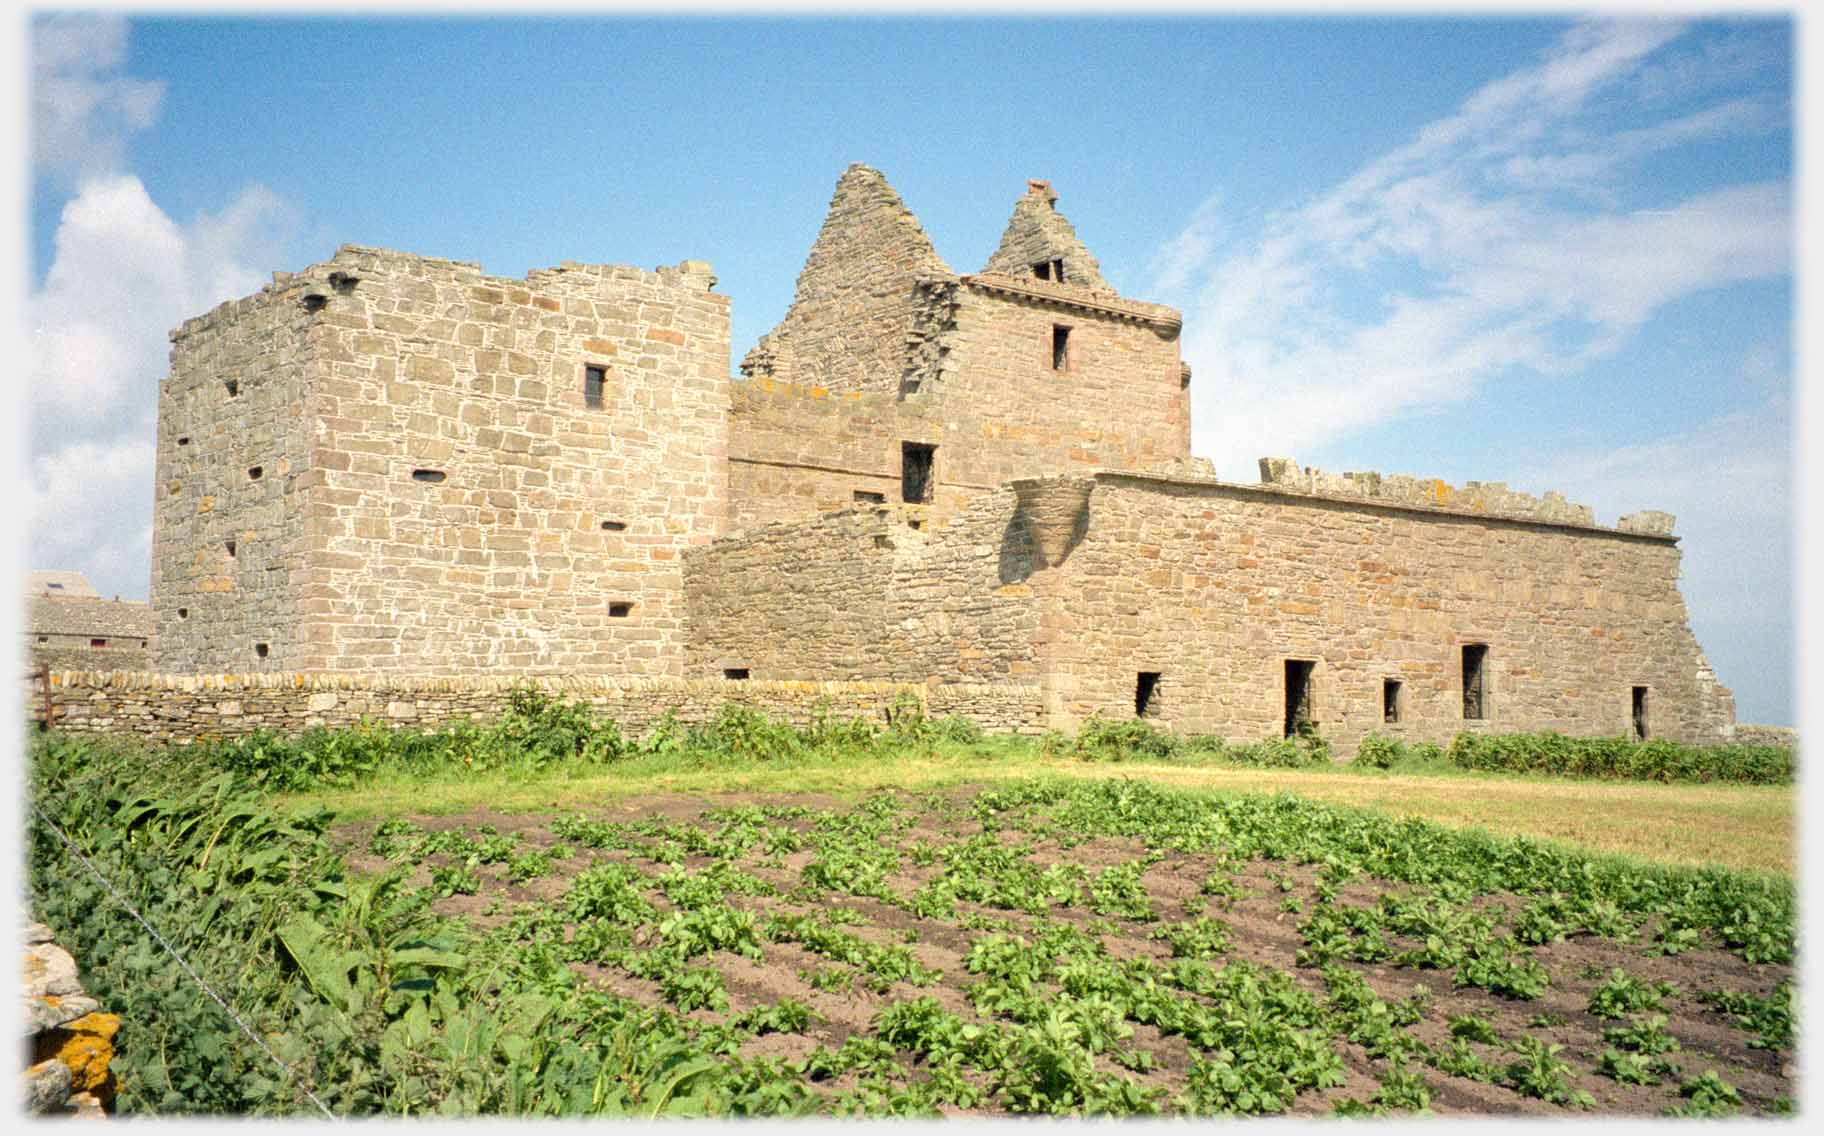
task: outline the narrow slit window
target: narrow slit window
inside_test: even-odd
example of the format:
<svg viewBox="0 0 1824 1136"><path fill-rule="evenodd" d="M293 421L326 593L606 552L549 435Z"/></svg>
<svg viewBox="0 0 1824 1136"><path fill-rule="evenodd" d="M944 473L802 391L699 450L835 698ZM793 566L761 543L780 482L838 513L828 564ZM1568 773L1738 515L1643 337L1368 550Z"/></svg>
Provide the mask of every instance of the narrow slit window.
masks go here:
<svg viewBox="0 0 1824 1136"><path fill-rule="evenodd" d="M1070 370L1070 342L1071 328L1064 325L1054 325L1052 329L1051 356L1051 366L1053 370L1062 372Z"/></svg>
<svg viewBox="0 0 1824 1136"><path fill-rule="evenodd" d="M630 615L633 606L631 602L615 602L609 604L608 613L611 618L624 618Z"/></svg>
<svg viewBox="0 0 1824 1136"><path fill-rule="evenodd" d="M614 520L605 520L601 522L600 527L603 531L616 532L625 531L627 527L625 522Z"/></svg>
<svg viewBox="0 0 1824 1136"><path fill-rule="evenodd" d="M723 673L725 679L732 680L747 680L751 677L749 668L725 668Z"/></svg>
<svg viewBox="0 0 1824 1136"><path fill-rule="evenodd" d="M1466 644L1462 649L1463 718L1467 720L1482 720L1488 717L1486 672L1488 647L1484 644Z"/></svg>
<svg viewBox="0 0 1824 1136"><path fill-rule="evenodd" d="M598 409L604 407L606 368L598 365L586 365L584 379L584 399L586 407Z"/></svg>
<svg viewBox="0 0 1824 1136"><path fill-rule="evenodd" d="M854 490L852 496L854 501L860 503L881 504L885 502L885 494L880 492L861 490Z"/></svg>
<svg viewBox="0 0 1824 1136"><path fill-rule="evenodd" d="M1631 715L1634 738L1638 741L1646 741L1649 737L1648 711L1649 707L1649 688L1644 686L1633 686L1632 691Z"/></svg>
<svg viewBox="0 0 1824 1136"><path fill-rule="evenodd" d="M932 501L935 445L906 442L902 444L902 500L907 503L928 503Z"/></svg>
<svg viewBox="0 0 1824 1136"><path fill-rule="evenodd" d="M1312 685L1316 661L1289 659L1284 663L1284 737L1294 737L1316 726Z"/></svg>
<svg viewBox="0 0 1824 1136"><path fill-rule="evenodd" d="M433 469L422 468L413 470L411 477L414 481L433 484L440 483L446 479L445 471Z"/></svg>
<svg viewBox="0 0 1824 1136"><path fill-rule="evenodd" d="M1052 279L1058 282L1063 282L1065 278L1064 261L1060 258L1051 261Z"/></svg>
<svg viewBox="0 0 1824 1136"><path fill-rule="evenodd" d="M1398 723L1402 718L1403 685L1402 680L1386 677L1383 681L1383 721L1390 724Z"/></svg>
<svg viewBox="0 0 1824 1136"><path fill-rule="evenodd" d="M1135 714L1137 718L1149 718L1157 716L1159 707L1159 689L1161 672L1138 672L1136 677L1135 700Z"/></svg>

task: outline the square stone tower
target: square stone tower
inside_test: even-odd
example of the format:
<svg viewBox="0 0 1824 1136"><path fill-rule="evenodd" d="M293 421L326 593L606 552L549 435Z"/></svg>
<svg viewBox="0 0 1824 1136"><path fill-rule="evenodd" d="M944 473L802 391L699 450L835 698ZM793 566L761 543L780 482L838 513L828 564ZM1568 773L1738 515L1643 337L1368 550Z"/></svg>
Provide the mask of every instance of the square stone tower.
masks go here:
<svg viewBox="0 0 1824 1136"><path fill-rule="evenodd" d="M728 301L701 260L648 272L628 266L564 264L517 280L484 276L479 265L346 245L330 259L189 321L173 332L172 371L160 389L152 593L156 622L153 666L166 672L387 671L425 675L483 672L682 674L682 551L720 536L725 517L729 343Z"/></svg>

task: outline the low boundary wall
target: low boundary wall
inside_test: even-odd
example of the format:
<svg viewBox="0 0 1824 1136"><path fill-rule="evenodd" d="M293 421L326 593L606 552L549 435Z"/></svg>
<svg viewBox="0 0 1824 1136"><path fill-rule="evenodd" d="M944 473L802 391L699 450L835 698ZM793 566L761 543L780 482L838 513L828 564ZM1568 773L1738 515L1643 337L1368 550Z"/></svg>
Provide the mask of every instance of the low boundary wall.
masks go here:
<svg viewBox="0 0 1824 1136"><path fill-rule="evenodd" d="M191 675L135 672L52 671L48 676L48 695L37 682L27 702L27 718L42 725L48 710L53 728L70 733L133 736L158 743L181 743L204 737L231 737L263 729L286 736L314 727L347 727L365 720L427 729L463 717L483 722L499 717L515 687L530 687L566 701L584 701L637 737L669 711L686 724L709 720L725 702L751 706L805 726L822 705L839 718L866 717L882 720L895 699L908 694L920 700L929 716L963 715L991 733L1040 734L1044 729L1043 699L1038 685L758 681L718 679L636 678L412 677L377 674L233 674Z"/></svg>

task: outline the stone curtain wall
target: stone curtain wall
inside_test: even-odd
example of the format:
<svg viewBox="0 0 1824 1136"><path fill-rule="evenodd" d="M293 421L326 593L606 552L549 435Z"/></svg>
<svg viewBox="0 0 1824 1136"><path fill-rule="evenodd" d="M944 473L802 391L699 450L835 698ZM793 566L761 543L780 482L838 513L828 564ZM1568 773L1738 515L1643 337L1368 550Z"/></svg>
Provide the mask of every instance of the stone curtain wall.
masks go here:
<svg viewBox="0 0 1824 1136"><path fill-rule="evenodd" d="M311 727L349 727L364 720L401 727L430 728L464 717L484 722L500 716L517 681L485 677L419 678L374 673L190 675L143 673L52 672L52 701L55 729L76 734L135 736L155 743L177 743L205 737L234 737L262 728L287 736ZM786 682L588 677L533 681L531 685L565 701L583 700L634 736L645 732L668 711L686 724L707 721L727 702L756 707L805 726L824 705L840 718L863 716L882 721L896 698L907 695L920 699L930 716L962 714L991 732L1042 733L1042 702L1034 685L952 683L933 685L879 682ZM27 707L30 720L42 719L42 699Z"/></svg>
<svg viewBox="0 0 1824 1136"><path fill-rule="evenodd" d="M311 443L302 457L266 463L266 479L214 505L210 524L243 534L235 571L202 581L234 622L204 621L226 634L191 634L202 606L169 588L157 594L161 627L186 629L158 642L157 665L172 671L390 670L435 674L489 671L678 674L682 665L681 552L719 536L726 517L728 304L703 261L658 270L574 264L532 272L524 281L484 276L475 265L347 245L331 261L286 279L284 287L212 312L210 328L250 341L265 335L269 354L302 356L287 408ZM161 529L161 562L218 556L214 531L193 526ZM223 363L188 340L180 338L186 381L212 399ZM236 439L202 445L232 478L261 451ZM269 508L284 518L287 557L263 555L275 542L258 529ZM585 367L605 368L601 407L586 405ZM186 416L179 410L160 434L177 433ZM241 399L268 384L243 383ZM249 312L286 312L261 322Z"/></svg>
<svg viewBox="0 0 1824 1136"><path fill-rule="evenodd" d="M747 668L755 679L847 679L1033 681L1038 673L1031 645L1038 619L1025 578L1031 574L1031 548L1023 530L1012 524L1012 493L1002 490L986 494L954 519L915 530L908 522L922 519L923 510L907 507L857 508L801 523L766 526L691 553L686 567L692 631L691 674L720 675L726 667Z"/></svg>
<svg viewBox="0 0 1824 1136"><path fill-rule="evenodd" d="M326 337L303 299L329 287L305 275L277 273L272 283L252 296L225 303L172 331L171 374L160 384L155 469L155 513L152 557L153 665L171 668L240 668L294 666L303 659L299 594L307 552L305 499L316 478L311 469L311 430L306 379ZM254 644L267 643L268 656L261 661Z"/></svg>
<svg viewBox="0 0 1824 1136"><path fill-rule="evenodd" d="M1630 733L1633 686L1649 687L1650 734L1695 743L1723 741L1733 721L1733 702L1701 655L1676 586L1679 552L1671 538L1303 496L1267 488L1101 474L1089 502L1087 534L1054 578L1034 581L1042 594L1056 596L1060 614L1052 698L1064 715L1132 716L1137 672L1160 672L1158 712L1162 724L1244 740L1282 732L1286 659L1314 660L1314 718L1346 753L1372 729L1410 740L1448 741L1461 728L1615 736ZM1461 651L1465 643L1487 644L1487 719L1468 723L1462 716ZM1382 720L1382 682L1388 677L1404 683L1401 721Z"/></svg>

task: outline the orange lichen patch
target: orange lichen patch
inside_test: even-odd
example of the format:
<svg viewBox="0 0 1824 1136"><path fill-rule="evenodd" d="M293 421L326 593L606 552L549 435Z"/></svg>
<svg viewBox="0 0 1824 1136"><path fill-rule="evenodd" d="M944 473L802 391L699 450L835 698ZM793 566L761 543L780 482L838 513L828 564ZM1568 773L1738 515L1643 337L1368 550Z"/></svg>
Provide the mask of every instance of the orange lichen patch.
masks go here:
<svg viewBox="0 0 1824 1136"><path fill-rule="evenodd" d="M37 1060L57 1059L71 1069L71 1093L91 1092L104 1101L111 1099L116 1088L109 1066L114 1054L112 1040L121 1027L120 1016L96 1011L38 1037L33 1057Z"/></svg>

